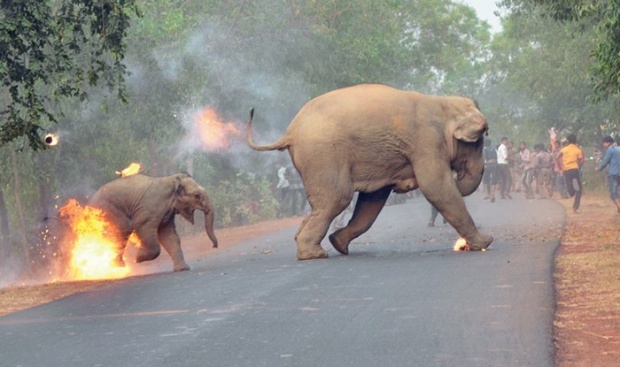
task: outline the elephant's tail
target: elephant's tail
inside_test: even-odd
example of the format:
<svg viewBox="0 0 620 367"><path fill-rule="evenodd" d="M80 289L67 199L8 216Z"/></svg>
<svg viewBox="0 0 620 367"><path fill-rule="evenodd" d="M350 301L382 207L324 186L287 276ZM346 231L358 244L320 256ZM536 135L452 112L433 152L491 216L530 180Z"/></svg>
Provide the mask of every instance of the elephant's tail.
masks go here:
<svg viewBox="0 0 620 367"><path fill-rule="evenodd" d="M289 143L286 135L276 142L272 144L263 146L255 144L252 137L252 124L254 113L254 108L252 108L250 112L250 117L247 128L247 135L246 140L249 146L253 149L257 151L267 151L278 150L282 151L289 148Z"/></svg>

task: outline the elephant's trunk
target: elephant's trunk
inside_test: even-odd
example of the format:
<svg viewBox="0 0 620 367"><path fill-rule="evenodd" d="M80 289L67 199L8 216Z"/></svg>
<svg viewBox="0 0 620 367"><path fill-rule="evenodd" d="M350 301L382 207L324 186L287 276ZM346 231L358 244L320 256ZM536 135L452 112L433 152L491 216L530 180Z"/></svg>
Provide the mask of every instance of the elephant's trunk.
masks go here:
<svg viewBox="0 0 620 367"><path fill-rule="evenodd" d="M456 184L458 189L462 196L467 196L475 192L479 185L482 179L482 174L483 174L482 170L478 170L473 172L469 170L468 174L463 175L461 178L457 178Z"/></svg>
<svg viewBox="0 0 620 367"><path fill-rule="evenodd" d="M473 143L457 142L457 154L456 158L452 163L452 169L456 171L457 175L456 184L458 189L462 196L467 196L473 193L478 188L483 176L484 166L484 161L482 155L483 138L480 138L479 141Z"/></svg>
<svg viewBox="0 0 620 367"><path fill-rule="evenodd" d="M209 207L208 209L204 211L205 215L205 229L208 236L212 242L213 244L213 248L217 248L218 246L218 241L215 235L214 230L214 211L212 207Z"/></svg>

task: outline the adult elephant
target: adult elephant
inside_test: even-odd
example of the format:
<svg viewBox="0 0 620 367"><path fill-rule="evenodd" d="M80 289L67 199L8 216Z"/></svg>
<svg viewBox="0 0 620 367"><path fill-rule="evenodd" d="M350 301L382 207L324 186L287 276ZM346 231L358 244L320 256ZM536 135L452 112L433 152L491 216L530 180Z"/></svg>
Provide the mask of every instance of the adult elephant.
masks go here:
<svg viewBox="0 0 620 367"><path fill-rule="evenodd" d="M190 270L184 259L175 225L175 215L179 214L194 225L194 210L202 210L205 214L205 230L215 248L219 245L213 229L214 219L214 211L205 189L201 186L188 174L180 173L163 177L152 177L139 174L118 178L102 186L89 201L88 206L102 209L114 228L109 235L113 236L118 245L116 262L120 265L124 265L122 257L129 236L134 230L141 242L136 260L138 263L155 259L160 255L160 243L172 258L174 271Z"/></svg>
<svg viewBox="0 0 620 367"><path fill-rule="evenodd" d="M480 184L484 166L482 154L483 135L488 129L487 122L474 100L466 98L425 95L415 92L398 90L388 86L375 84L363 84L329 92L311 100L299 111L280 140L270 145L260 146L254 143L252 137L253 109L248 123L247 142L252 149L262 151L287 149L295 166L301 175L312 211L303 221L296 235L297 257L301 260L327 257L327 253L320 245L333 219L348 206L356 190L359 195L353 215L347 226L331 234L329 238L335 250L347 255L349 243L369 229L382 209L391 191L402 193L419 188L428 200L466 241L471 250L481 250L488 247L493 238L478 231L466 207L462 197L473 193Z"/></svg>

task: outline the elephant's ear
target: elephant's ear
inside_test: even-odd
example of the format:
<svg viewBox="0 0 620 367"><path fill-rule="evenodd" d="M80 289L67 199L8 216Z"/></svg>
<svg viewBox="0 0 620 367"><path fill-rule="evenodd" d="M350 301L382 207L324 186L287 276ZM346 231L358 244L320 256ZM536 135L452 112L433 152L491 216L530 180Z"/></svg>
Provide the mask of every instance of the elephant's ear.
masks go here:
<svg viewBox="0 0 620 367"><path fill-rule="evenodd" d="M463 115L459 116L455 122L453 135L455 139L466 142L476 142L488 129L488 125L486 119L480 111L473 100L466 100L470 105L465 111Z"/></svg>
<svg viewBox="0 0 620 367"><path fill-rule="evenodd" d="M177 213L181 215L185 219L193 225L194 223L194 209L187 200L187 190L182 179L177 178L175 182L175 197L176 209Z"/></svg>

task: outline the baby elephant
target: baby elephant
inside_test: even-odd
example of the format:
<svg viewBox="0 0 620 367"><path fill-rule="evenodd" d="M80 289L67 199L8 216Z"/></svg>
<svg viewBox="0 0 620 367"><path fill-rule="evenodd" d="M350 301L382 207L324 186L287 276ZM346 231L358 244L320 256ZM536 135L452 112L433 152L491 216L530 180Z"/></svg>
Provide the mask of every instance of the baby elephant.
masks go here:
<svg viewBox="0 0 620 367"><path fill-rule="evenodd" d="M122 258L127 241L131 233L135 231L141 242L137 259L138 263L155 259L160 255L160 243L171 257L174 265L174 271L190 270L184 259L174 221L176 213L180 215L193 224L194 220L193 214L196 209L205 212L205 229L215 248L219 245L213 229L214 217L213 207L204 188L197 183L189 174L181 173L164 177L152 177L140 174L119 178L104 185L93 195L87 205L102 209L107 217L119 232L110 234L115 237L118 244L118 254L116 260L120 266L124 265Z"/></svg>

